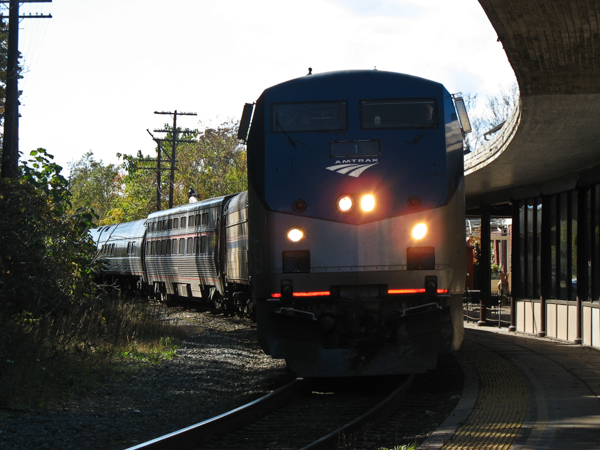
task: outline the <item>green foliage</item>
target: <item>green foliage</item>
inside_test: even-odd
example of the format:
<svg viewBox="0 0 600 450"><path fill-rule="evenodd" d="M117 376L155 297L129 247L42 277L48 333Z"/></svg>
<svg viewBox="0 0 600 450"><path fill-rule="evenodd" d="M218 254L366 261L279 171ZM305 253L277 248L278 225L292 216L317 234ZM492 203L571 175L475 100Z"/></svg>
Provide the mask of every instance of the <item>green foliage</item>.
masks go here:
<svg viewBox="0 0 600 450"><path fill-rule="evenodd" d="M85 153L82 158L71 166L70 184L72 211L82 208L94 209L99 219L98 225L127 222L147 217L151 213L157 210L157 168L156 156L145 155L140 151L135 155L117 154L123 161L120 166L106 165L94 159L92 152ZM215 128L206 127L200 132L178 131L178 139L192 142L178 144L176 150L176 166L173 190L173 206L188 203L188 193L193 187L199 200L241 192L247 189L247 166L246 151L237 138L238 123L231 120L221 124ZM161 209L167 209L169 204L168 197L170 190L170 159L172 133L168 133L163 137L167 142L162 143L162 156L160 188L161 192Z"/></svg>
<svg viewBox="0 0 600 450"><path fill-rule="evenodd" d="M73 297L85 299L94 293L93 274L95 247L88 234L88 229L93 217L89 211L78 211L74 214L65 214L70 206L66 180L60 174L61 167L50 162L51 156L41 149L31 152L31 159L21 166L21 178L17 180L0 179L0 298L0 309L1 333L5 339L0 339L0 357L12 358L11 342L22 337L23 333L27 334L33 322L48 314L52 316L67 314L74 306Z"/></svg>
<svg viewBox="0 0 600 450"><path fill-rule="evenodd" d="M192 185L198 194L198 199L203 199L241 192L247 189L247 164L246 151L237 138L238 122L229 121L221 124L216 128L206 128L196 136L197 142L182 145L178 165L179 173L177 186L181 186L175 198L179 204L187 202L187 192Z"/></svg>
<svg viewBox="0 0 600 450"><path fill-rule="evenodd" d="M124 349L121 350L120 357L140 362L155 363L165 360L170 360L176 356L176 351L178 347L172 337L160 337L158 342L148 350L141 349L140 344L132 343Z"/></svg>
<svg viewBox="0 0 600 450"><path fill-rule="evenodd" d="M121 173L125 175L119 175L118 182L121 189L120 193L113 206L113 209L108 212L105 223L113 223L126 222L141 219L147 217L149 213L156 211L156 161L151 161L151 157L145 156L140 152L136 156L128 155L116 155L123 158L123 163L121 166Z"/></svg>
<svg viewBox="0 0 600 450"><path fill-rule="evenodd" d="M70 172L69 179L69 189L71 193L71 202L75 209L84 207L93 210L98 216L99 224L103 224L108 212L113 208L118 198L119 188L118 182L120 178L118 168L112 164L105 165L100 161L95 160L91 151L89 151L82 156L80 160L69 165Z"/></svg>
<svg viewBox="0 0 600 450"><path fill-rule="evenodd" d="M43 406L47 399L87 380L127 345L134 345L150 355L148 360L159 360L173 355L175 344L169 337L176 335L174 328L160 323L158 314L144 304L126 304L117 299L99 295L94 279L98 264L95 246L88 232L94 216L88 208L72 209L67 180L60 174L61 169L43 149L38 149L20 167L21 177L17 179L0 179L0 385L11 386L11 390L0 390L0 405Z"/></svg>
<svg viewBox="0 0 600 450"><path fill-rule="evenodd" d="M247 189L247 168L246 151L237 138L238 122L228 121L215 128L206 128L199 133L179 132L177 137L181 140L191 140L191 143L179 143L176 149L176 167L173 191L173 206L188 203L188 192L193 186L199 200L240 192ZM108 212L106 220L129 221L143 218L156 210L156 157L145 156L140 151L136 156L128 155L117 155L123 158L122 170L125 174L120 181L123 189L114 209ZM168 205L170 174L170 163L162 162L161 190L162 194L161 209L166 209ZM162 161L167 160L172 150L168 142L163 142ZM170 132L163 138L167 141L173 137ZM167 124L164 129L170 129Z"/></svg>

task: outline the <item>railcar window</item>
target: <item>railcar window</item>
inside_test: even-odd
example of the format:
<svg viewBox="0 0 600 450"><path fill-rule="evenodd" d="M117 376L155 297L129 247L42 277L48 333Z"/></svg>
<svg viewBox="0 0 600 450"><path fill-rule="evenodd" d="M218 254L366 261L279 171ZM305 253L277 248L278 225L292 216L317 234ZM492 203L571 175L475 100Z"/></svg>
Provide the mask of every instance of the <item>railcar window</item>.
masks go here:
<svg viewBox="0 0 600 450"><path fill-rule="evenodd" d="M208 224L208 213L206 212L204 213L202 213L202 217L201 218L202 222L202 226L207 226Z"/></svg>
<svg viewBox="0 0 600 450"><path fill-rule="evenodd" d="M389 99L387 100L365 100L361 101L361 128L366 129L402 129L425 128L436 128L438 121L438 112L435 100L431 99L421 99L417 100L405 99Z"/></svg>
<svg viewBox="0 0 600 450"><path fill-rule="evenodd" d="M189 238L187 239L187 243L186 254L190 255L194 253L193 250L194 249L193 242L193 238Z"/></svg>
<svg viewBox="0 0 600 450"><path fill-rule="evenodd" d="M195 224L196 226L200 226L201 222L201 215L199 214L198 213L195 217Z"/></svg>
<svg viewBox="0 0 600 450"><path fill-rule="evenodd" d="M347 129L347 104L344 100L335 102L286 103L276 103L272 104L271 117L271 133L302 132L327 131L339 131Z"/></svg>
<svg viewBox="0 0 600 450"><path fill-rule="evenodd" d="M170 230L173 228L173 221L172 219L168 219L167 229Z"/></svg>
<svg viewBox="0 0 600 450"><path fill-rule="evenodd" d="M207 249L207 236L201 236L200 241L200 247L199 252L202 253L206 253Z"/></svg>
<svg viewBox="0 0 600 450"><path fill-rule="evenodd" d="M179 218L175 218L174 220L173 218L173 228L175 229L179 228Z"/></svg>
<svg viewBox="0 0 600 450"><path fill-rule="evenodd" d="M196 254L199 246L199 239L200 238L196 237L194 239L193 253Z"/></svg>
<svg viewBox="0 0 600 450"><path fill-rule="evenodd" d="M181 239L179 239L179 255L184 255L185 251L185 239L183 238Z"/></svg>
<svg viewBox="0 0 600 450"><path fill-rule="evenodd" d="M185 216L181 218L181 228L186 228L186 218Z"/></svg>

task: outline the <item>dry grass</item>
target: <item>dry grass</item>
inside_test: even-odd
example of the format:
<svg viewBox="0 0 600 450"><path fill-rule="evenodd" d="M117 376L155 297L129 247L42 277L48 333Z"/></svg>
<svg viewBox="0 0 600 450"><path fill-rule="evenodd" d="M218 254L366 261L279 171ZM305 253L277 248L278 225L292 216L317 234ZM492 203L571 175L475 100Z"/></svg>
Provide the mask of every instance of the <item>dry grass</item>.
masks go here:
<svg viewBox="0 0 600 450"><path fill-rule="evenodd" d="M177 347L186 336L186 330L164 320L164 306L139 300L122 301L116 296L105 295L92 302L88 302L62 316L45 316L34 320L25 316L12 321L10 342L0 345L0 383L4 388L0 390L0 407L20 409L45 406L75 395L80 395L112 376L126 374L140 366L173 357Z"/></svg>

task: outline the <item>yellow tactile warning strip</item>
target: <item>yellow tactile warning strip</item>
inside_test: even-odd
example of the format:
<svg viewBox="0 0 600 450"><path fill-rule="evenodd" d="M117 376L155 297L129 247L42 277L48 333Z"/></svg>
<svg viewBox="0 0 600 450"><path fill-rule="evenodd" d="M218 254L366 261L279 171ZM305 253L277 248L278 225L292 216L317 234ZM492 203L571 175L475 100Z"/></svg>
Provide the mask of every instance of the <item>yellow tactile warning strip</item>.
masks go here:
<svg viewBox="0 0 600 450"><path fill-rule="evenodd" d="M447 444L443 446L443 450L466 449L507 449L512 445L520 431L526 417L527 412L528 396L526 384L518 372L509 362L492 351L469 341L463 341L463 352L467 359L471 361L478 373L480 386L478 397L472 410L466 420Z"/></svg>

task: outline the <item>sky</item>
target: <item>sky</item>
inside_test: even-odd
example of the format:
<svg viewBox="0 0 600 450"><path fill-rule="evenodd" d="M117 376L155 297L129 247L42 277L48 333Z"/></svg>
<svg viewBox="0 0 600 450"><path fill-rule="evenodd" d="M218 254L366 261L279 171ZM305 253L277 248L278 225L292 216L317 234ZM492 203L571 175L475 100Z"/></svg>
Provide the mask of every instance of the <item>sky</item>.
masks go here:
<svg viewBox="0 0 600 450"><path fill-rule="evenodd" d="M77 161L88 151L106 164L119 164L116 153L156 155L155 144L146 130L152 131L172 122L171 116L155 115L155 111L195 112L198 116L178 116L178 126L200 129L240 117L244 103L254 102L267 87L305 75L312 66L313 73L354 69L378 69L405 73L441 82L452 93L471 93L483 98L515 80L514 75L495 32L477 0L55 0L51 3L21 4L21 14L52 14L51 19L29 18L20 21L19 49L23 56L24 76L19 85L21 91L20 149L25 158L33 149L45 148L68 173L68 164Z"/></svg>

